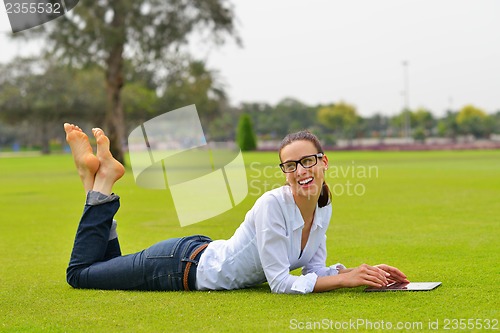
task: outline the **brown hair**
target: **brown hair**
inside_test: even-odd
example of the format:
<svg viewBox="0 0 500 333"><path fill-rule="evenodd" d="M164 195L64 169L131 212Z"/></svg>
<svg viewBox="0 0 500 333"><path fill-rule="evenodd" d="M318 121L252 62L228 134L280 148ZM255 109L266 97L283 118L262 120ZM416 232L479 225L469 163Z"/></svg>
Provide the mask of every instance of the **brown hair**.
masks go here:
<svg viewBox="0 0 500 333"><path fill-rule="evenodd" d="M308 141L313 143L319 153L324 153L323 149L319 140L316 136L307 130L303 130L295 133L288 134L282 141L279 147L279 157L281 162L281 152L284 147L296 141ZM322 207L326 206L331 203L331 193L327 184L323 181L322 189L318 201L318 206Z"/></svg>

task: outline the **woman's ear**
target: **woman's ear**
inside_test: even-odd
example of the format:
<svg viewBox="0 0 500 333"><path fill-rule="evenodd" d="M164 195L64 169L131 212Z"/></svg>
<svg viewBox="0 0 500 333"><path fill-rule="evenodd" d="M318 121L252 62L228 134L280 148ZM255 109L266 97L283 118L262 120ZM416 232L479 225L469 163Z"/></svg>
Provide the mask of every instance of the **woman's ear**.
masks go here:
<svg viewBox="0 0 500 333"><path fill-rule="evenodd" d="M325 170L329 169L328 168L328 158L325 154L322 159L322 161L324 165Z"/></svg>

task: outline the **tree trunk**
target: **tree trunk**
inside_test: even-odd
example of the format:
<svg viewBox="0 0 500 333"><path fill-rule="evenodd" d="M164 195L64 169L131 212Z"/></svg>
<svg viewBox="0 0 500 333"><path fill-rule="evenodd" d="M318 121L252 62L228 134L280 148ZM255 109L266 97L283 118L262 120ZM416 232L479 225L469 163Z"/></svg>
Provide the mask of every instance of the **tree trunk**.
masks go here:
<svg viewBox="0 0 500 333"><path fill-rule="evenodd" d="M121 99L121 90L124 84L123 52L126 41L126 37L125 18L127 9L124 3L118 1L111 2L113 9L114 16L110 27L113 38L108 39L109 47L108 57L106 61L107 66L106 71L107 107L105 121L105 129L110 140L110 150L115 158L124 165L124 151L123 151L125 136L125 125L123 109Z"/></svg>
<svg viewBox="0 0 500 333"><path fill-rule="evenodd" d="M121 90L123 86L123 57L122 59L123 45L116 47L111 51L107 62L106 79L106 84L108 104L106 112L105 125L105 131L110 140L110 149L113 156L124 165L124 154L123 147L125 135L124 120L124 116L121 98Z"/></svg>

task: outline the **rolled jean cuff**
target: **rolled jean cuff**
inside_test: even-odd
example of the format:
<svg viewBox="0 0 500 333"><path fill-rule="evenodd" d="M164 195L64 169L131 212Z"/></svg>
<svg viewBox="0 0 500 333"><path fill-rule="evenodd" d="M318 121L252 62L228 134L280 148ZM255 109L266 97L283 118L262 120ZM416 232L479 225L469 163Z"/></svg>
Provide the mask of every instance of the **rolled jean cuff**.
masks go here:
<svg viewBox="0 0 500 333"><path fill-rule="evenodd" d="M119 200L119 196L113 193L110 195L106 195L102 193L95 191L89 191L87 195L86 204L90 206L95 206L114 201Z"/></svg>

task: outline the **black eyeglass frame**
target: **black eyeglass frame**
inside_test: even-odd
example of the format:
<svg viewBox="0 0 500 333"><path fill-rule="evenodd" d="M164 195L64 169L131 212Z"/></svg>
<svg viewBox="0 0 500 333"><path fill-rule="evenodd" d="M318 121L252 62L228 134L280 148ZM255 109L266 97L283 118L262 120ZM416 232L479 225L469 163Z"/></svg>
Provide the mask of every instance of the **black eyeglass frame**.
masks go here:
<svg viewBox="0 0 500 333"><path fill-rule="evenodd" d="M299 160L293 161L292 160L281 163L279 165L281 169L284 173L291 173L296 171L297 169L297 165L299 164L304 168L311 168L316 165L317 165L318 161L318 159L320 159L324 157L324 153L319 153L315 154L304 156ZM311 158L311 157L315 157L315 163L309 166L305 166L302 162L304 159ZM289 171L285 171L285 164L291 163L291 162L295 163L295 167L293 170Z"/></svg>

